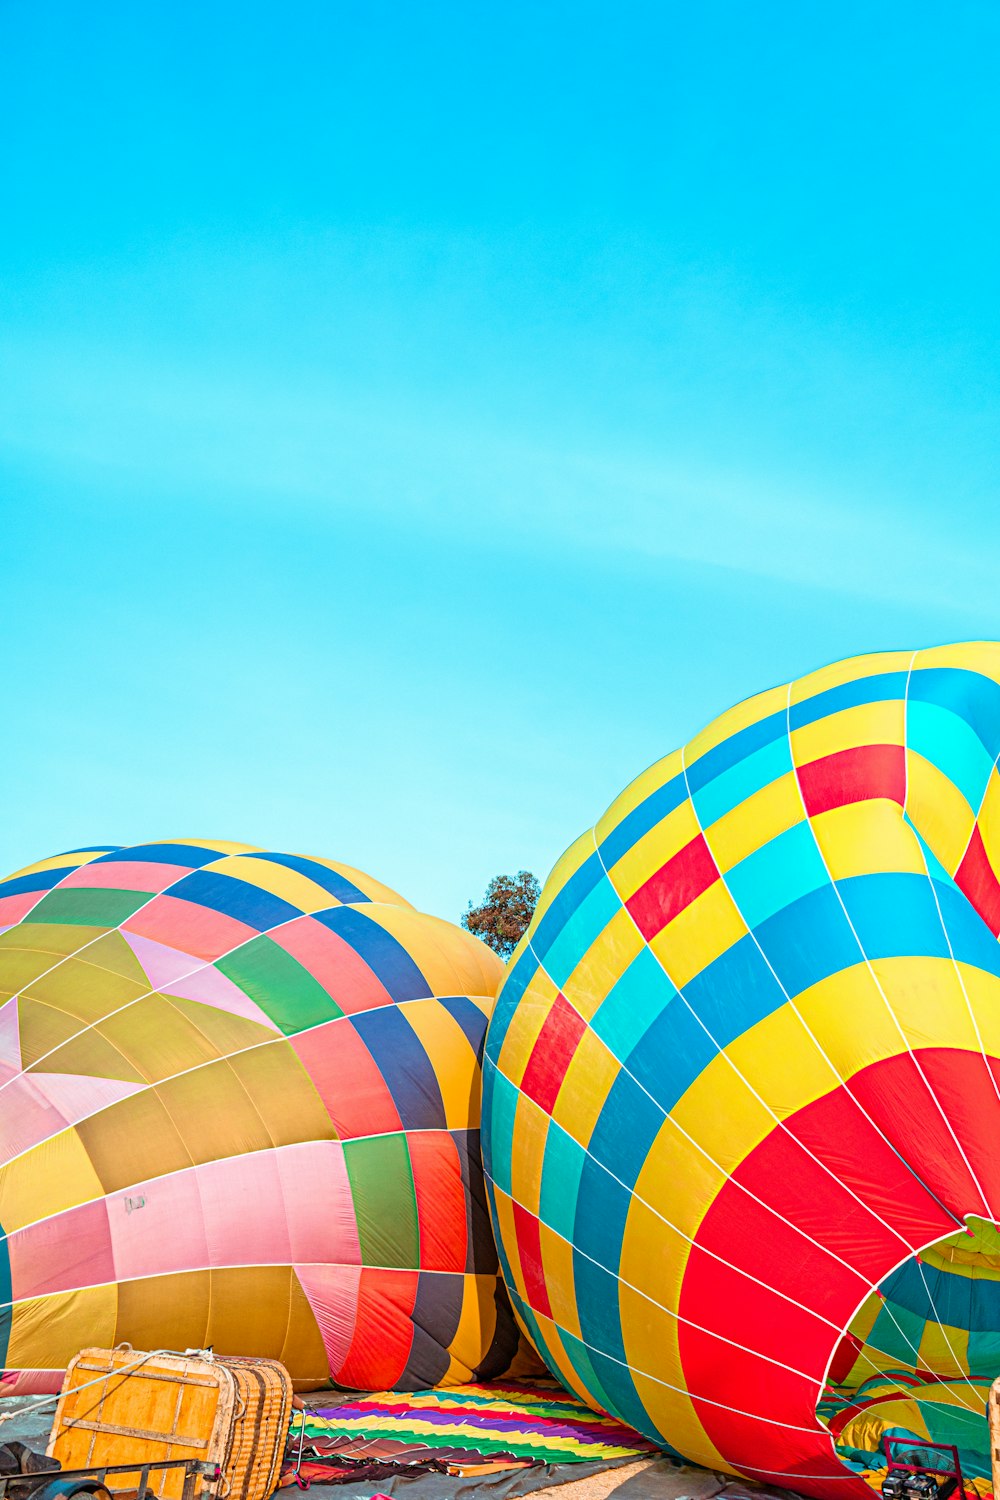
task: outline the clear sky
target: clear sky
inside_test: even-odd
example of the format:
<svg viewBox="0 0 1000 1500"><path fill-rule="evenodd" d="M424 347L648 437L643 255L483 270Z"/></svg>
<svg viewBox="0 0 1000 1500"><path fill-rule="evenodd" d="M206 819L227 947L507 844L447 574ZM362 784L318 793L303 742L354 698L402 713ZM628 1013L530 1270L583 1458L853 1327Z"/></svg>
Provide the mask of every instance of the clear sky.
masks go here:
<svg viewBox="0 0 1000 1500"><path fill-rule="evenodd" d="M210 835L349 860L452 918L495 872L529 866L541 876L629 779L737 698L854 651L999 635L1000 11L994 3L863 0L438 3L4 0L0 7L0 579L4 609L1 864L7 871L67 846Z"/></svg>

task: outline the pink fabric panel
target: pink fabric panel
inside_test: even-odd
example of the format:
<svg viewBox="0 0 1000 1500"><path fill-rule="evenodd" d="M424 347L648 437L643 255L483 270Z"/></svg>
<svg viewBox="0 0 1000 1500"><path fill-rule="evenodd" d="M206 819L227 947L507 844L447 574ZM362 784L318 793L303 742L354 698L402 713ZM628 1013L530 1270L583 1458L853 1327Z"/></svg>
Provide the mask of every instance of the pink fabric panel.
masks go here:
<svg viewBox="0 0 1000 1500"><path fill-rule="evenodd" d="M205 1232L204 1201L198 1182L199 1168L191 1168L131 1186L126 1190L109 1196L106 1201L117 1280L123 1281L148 1276L206 1268L212 1264Z"/></svg>
<svg viewBox="0 0 1000 1500"><path fill-rule="evenodd" d="M15 997L0 1006L0 1076L4 1077L22 1071L19 1031L18 1003Z"/></svg>
<svg viewBox="0 0 1000 1500"><path fill-rule="evenodd" d="M11 926L20 922L43 897L49 893L45 890L30 892L24 892L0 898L0 924Z"/></svg>
<svg viewBox="0 0 1000 1500"><path fill-rule="evenodd" d="M143 907L122 926L122 932L139 934L176 949L187 949L199 958L212 961L257 936L257 930L233 918L204 906L162 893Z"/></svg>
<svg viewBox="0 0 1000 1500"><path fill-rule="evenodd" d="M360 1252L354 1208L341 1143L328 1141L303 1143L206 1164L196 1169L202 1194L211 1265L220 1266L235 1264L289 1264L300 1259L360 1264Z"/></svg>
<svg viewBox="0 0 1000 1500"><path fill-rule="evenodd" d="M305 916L290 923L272 936L310 972L345 1012L350 1014L393 1003L391 997L370 968L348 943L313 918Z"/></svg>
<svg viewBox="0 0 1000 1500"><path fill-rule="evenodd" d="M264 1026L279 1036L281 1031L259 1006L237 986L212 965L193 956L136 934L123 931L123 935L143 968L154 990L203 1003Z"/></svg>
<svg viewBox="0 0 1000 1500"><path fill-rule="evenodd" d="M0 1084L0 1164L8 1162L32 1147L100 1109L136 1091L141 1086L120 1081L74 1075L21 1073Z"/></svg>
<svg viewBox="0 0 1000 1500"><path fill-rule="evenodd" d="M14 1301L53 1293L116 1282L106 1200L101 1199L12 1233L8 1238Z"/></svg>
<svg viewBox="0 0 1000 1500"><path fill-rule="evenodd" d="M4 1396L19 1395L45 1395L60 1393L65 1371L30 1370L0 1372L0 1387Z"/></svg>
<svg viewBox="0 0 1000 1500"><path fill-rule="evenodd" d="M124 860L84 865L75 869L60 882L61 888L105 888L151 892L160 892L192 871L176 865Z"/></svg>
<svg viewBox="0 0 1000 1500"><path fill-rule="evenodd" d="M352 1343L357 1315L361 1268L326 1265L296 1265L294 1269L317 1321L334 1379L342 1366Z"/></svg>

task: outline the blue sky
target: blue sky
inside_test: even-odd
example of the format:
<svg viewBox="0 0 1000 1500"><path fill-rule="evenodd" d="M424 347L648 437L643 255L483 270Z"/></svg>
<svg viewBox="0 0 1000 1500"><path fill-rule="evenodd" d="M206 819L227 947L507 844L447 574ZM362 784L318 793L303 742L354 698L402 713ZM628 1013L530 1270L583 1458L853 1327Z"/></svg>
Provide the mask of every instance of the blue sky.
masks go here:
<svg viewBox="0 0 1000 1500"><path fill-rule="evenodd" d="M998 197L1000 14L994 5L721 3L291 4L6 2L0 9L0 585L6 610L0 863L8 870L66 846L213 835L349 860L452 918L496 871L526 866L541 874L630 778L737 698L852 652L1000 634Z"/></svg>

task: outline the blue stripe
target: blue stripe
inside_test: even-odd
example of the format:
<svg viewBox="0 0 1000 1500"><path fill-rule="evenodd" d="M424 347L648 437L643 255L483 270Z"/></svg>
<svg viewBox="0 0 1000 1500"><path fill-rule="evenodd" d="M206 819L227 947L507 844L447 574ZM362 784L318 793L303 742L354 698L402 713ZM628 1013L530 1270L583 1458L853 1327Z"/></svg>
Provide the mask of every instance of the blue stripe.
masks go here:
<svg viewBox="0 0 1000 1500"><path fill-rule="evenodd" d="M779 711L740 730L694 761L687 769L688 786L695 792L726 771L755 752L788 735L785 711Z"/></svg>
<svg viewBox="0 0 1000 1500"><path fill-rule="evenodd" d="M459 1025L478 1058L481 1060L487 1029L488 1019L473 1001L466 996L439 997L439 1003Z"/></svg>
<svg viewBox="0 0 1000 1500"><path fill-rule="evenodd" d="M863 961L863 956L832 885L827 885L801 898L768 919L755 929L755 935L788 995L794 997L826 977Z"/></svg>
<svg viewBox="0 0 1000 1500"><path fill-rule="evenodd" d="M601 857L609 869L648 832L684 802L687 797L687 788L683 774L679 774L655 790L604 837L599 846Z"/></svg>
<svg viewBox="0 0 1000 1500"><path fill-rule="evenodd" d="M651 950L644 946L624 971L596 1011L591 1022L592 1029L618 1060L624 1060L638 1044L663 1008L676 997L676 990Z"/></svg>
<svg viewBox="0 0 1000 1500"><path fill-rule="evenodd" d="M488 1082L488 1100L484 1097L482 1142L485 1171L508 1197L512 1195L511 1164L514 1124L519 1092L513 1083L494 1067L488 1065L484 1071ZM503 1245L498 1235L498 1245Z"/></svg>
<svg viewBox="0 0 1000 1500"><path fill-rule="evenodd" d="M792 826L732 867L722 877L748 927L753 928L801 896L828 884L830 879L809 824L802 822Z"/></svg>
<svg viewBox="0 0 1000 1500"><path fill-rule="evenodd" d="M525 948L514 967L508 971L502 983L488 1026L486 1052L494 1061L498 1058L518 1003L540 968L537 958L530 948Z"/></svg>
<svg viewBox="0 0 1000 1500"><path fill-rule="evenodd" d="M602 1106L588 1145L588 1150L595 1159L630 1189L634 1188L652 1144L664 1123L664 1111L628 1072L620 1071L612 1085Z"/></svg>
<svg viewBox="0 0 1000 1500"><path fill-rule="evenodd" d="M950 956L931 884L925 875L909 873L879 873L847 878L838 882L840 893L865 955L869 960L914 955L943 958Z"/></svg>
<svg viewBox="0 0 1000 1500"><path fill-rule="evenodd" d="M544 955L545 969L552 980L560 989L610 921L622 908L621 900L604 873L571 915Z"/></svg>
<svg viewBox="0 0 1000 1500"><path fill-rule="evenodd" d="M694 1080L718 1054L718 1049L683 1001L678 997L661 1012L625 1061L627 1068L648 1091L667 1114Z"/></svg>
<svg viewBox="0 0 1000 1500"><path fill-rule="evenodd" d="M301 915L300 909L260 888L238 879L215 872L198 870L181 879L170 888L170 895L208 908L229 916L263 932Z"/></svg>
<svg viewBox="0 0 1000 1500"><path fill-rule="evenodd" d="M225 857L222 851L169 843L153 843L119 848L101 856L92 863L99 864L110 862L145 862L176 865L192 869L196 869Z"/></svg>
<svg viewBox="0 0 1000 1500"><path fill-rule="evenodd" d="M586 1151L564 1130L554 1120L550 1120L547 1129L540 1183L540 1220L568 1242L572 1242L579 1196L580 1183L586 1157Z"/></svg>
<svg viewBox="0 0 1000 1500"><path fill-rule="evenodd" d="M787 735L778 739L754 752L706 784L692 795L699 822L706 828L747 798L794 768Z"/></svg>
<svg viewBox="0 0 1000 1500"><path fill-rule="evenodd" d="M340 906L313 915L313 919L320 922L349 944L368 965L395 1002L431 996L431 990L420 969L406 950L393 935L357 908L350 906Z"/></svg>
<svg viewBox="0 0 1000 1500"><path fill-rule="evenodd" d="M906 732L907 747L921 754L946 775L962 794L974 812L978 811L993 768L994 761L969 723L950 709L932 703L912 701L908 708Z"/></svg>
<svg viewBox="0 0 1000 1500"><path fill-rule="evenodd" d="M370 903L372 899L344 876L306 857L289 854L260 851L247 856L285 867L304 875L337 900L347 904Z"/></svg>
<svg viewBox="0 0 1000 1500"><path fill-rule="evenodd" d="M858 678L824 691L790 706L790 722L792 730L804 727L845 709L886 701L902 701L906 693L907 671L895 671Z"/></svg>
<svg viewBox="0 0 1000 1500"><path fill-rule="evenodd" d="M537 926L531 940L531 944L538 958L543 961L550 946L603 875L601 860L596 851L581 866L558 893Z"/></svg>
<svg viewBox="0 0 1000 1500"><path fill-rule="evenodd" d="M981 674L964 669L939 667L914 670L910 680L909 697L911 701L930 702L949 709L963 719L975 732L993 761L1000 752L1000 685Z"/></svg>
<svg viewBox="0 0 1000 1500"><path fill-rule="evenodd" d="M14 877L0 883L0 898L6 898L17 894L39 892L49 890L59 883L59 881L78 867L61 867L56 869L34 872L24 876Z"/></svg>
<svg viewBox="0 0 1000 1500"><path fill-rule="evenodd" d="M353 1015L351 1022L371 1054L389 1090L404 1130L444 1129L447 1123L440 1087L425 1048L402 1010L395 1006L381 1006Z"/></svg>

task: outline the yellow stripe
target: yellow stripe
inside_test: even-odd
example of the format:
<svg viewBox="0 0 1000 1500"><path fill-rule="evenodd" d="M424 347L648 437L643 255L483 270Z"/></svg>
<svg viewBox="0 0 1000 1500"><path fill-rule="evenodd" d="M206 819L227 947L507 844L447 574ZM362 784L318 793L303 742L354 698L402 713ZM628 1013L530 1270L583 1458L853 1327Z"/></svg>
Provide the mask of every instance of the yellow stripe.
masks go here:
<svg viewBox="0 0 1000 1500"><path fill-rule="evenodd" d="M793 731L791 737L793 762L800 767L820 758L852 748L881 744L900 745L904 744L905 712L903 698L847 708Z"/></svg>
<svg viewBox="0 0 1000 1500"><path fill-rule="evenodd" d="M905 873L926 874L926 867L919 843L910 827L901 819L898 807L883 798L868 802L855 803L828 810L813 817L812 827L831 878L837 880L872 873Z"/></svg>
<svg viewBox="0 0 1000 1500"><path fill-rule="evenodd" d="M651 795L665 785L681 772L683 759L681 750L675 750L655 763L633 780L613 802L597 823L594 832L598 843L602 843L615 828Z"/></svg>
<svg viewBox="0 0 1000 1500"><path fill-rule="evenodd" d="M628 912L620 908L593 942L563 986L563 994L584 1019L591 1020L602 1002L643 947L643 940Z"/></svg>
<svg viewBox="0 0 1000 1500"><path fill-rule="evenodd" d="M497 1067L510 1081L519 1086L533 1048L546 1018L558 992L554 984L542 970L537 970L529 986L515 1008L497 1059Z"/></svg>
<svg viewBox="0 0 1000 1500"><path fill-rule="evenodd" d="M775 713L785 711L787 696L787 684L782 684L768 689L740 702L716 718L689 742L685 756L685 763L689 769L703 756L729 738L753 724L757 723Z"/></svg>
<svg viewBox="0 0 1000 1500"><path fill-rule="evenodd" d="M402 1002L399 1008L416 1034L428 1058L433 1060L433 1071L441 1093L445 1114L445 1128L449 1130L479 1129L481 1096L480 1067L476 1052L459 1023L435 997Z"/></svg>
<svg viewBox="0 0 1000 1500"><path fill-rule="evenodd" d="M229 855L204 867L208 871L230 877L267 892L289 903L305 913L320 911L341 904L318 884L299 872L268 860L245 855Z"/></svg>
<svg viewBox="0 0 1000 1500"><path fill-rule="evenodd" d="M724 872L795 824L802 821L805 816L802 799L794 772L789 771L739 803L705 830L705 838L720 869Z"/></svg>
<svg viewBox="0 0 1000 1500"><path fill-rule="evenodd" d="M717 880L674 917L668 926L650 940L649 946L677 987L681 988L748 932L746 924L722 880Z"/></svg>
<svg viewBox="0 0 1000 1500"><path fill-rule="evenodd" d="M973 828L974 814L962 793L938 768L916 751L908 749L906 753L907 785L907 813L915 826L950 875L954 875L965 853Z"/></svg>
<svg viewBox="0 0 1000 1500"><path fill-rule="evenodd" d="M689 800L685 801L667 816L621 856L609 869L610 878L623 901L627 901L644 883L683 848L698 836L700 830L695 811Z"/></svg>
<svg viewBox="0 0 1000 1500"><path fill-rule="evenodd" d="M426 980L431 991L439 995L496 994L504 974L504 965L497 955L471 934L455 925L408 908L385 904L372 904L364 908L364 915L393 936L407 952Z"/></svg>
<svg viewBox="0 0 1000 1500"><path fill-rule="evenodd" d="M913 652L877 653L851 658L830 665L797 680L792 687L792 703L800 703L831 688L883 673L908 671Z"/></svg>

